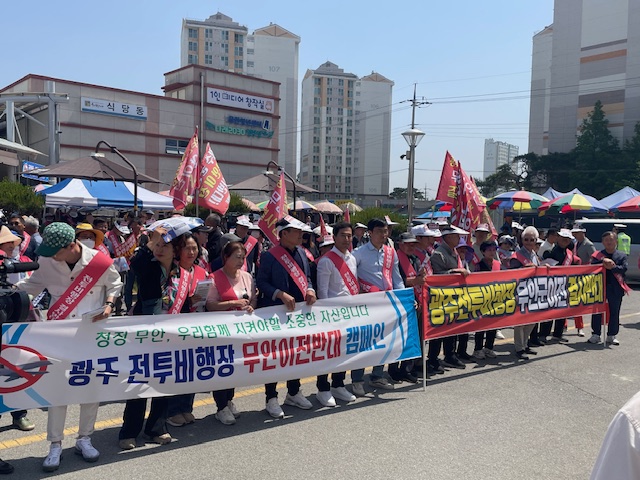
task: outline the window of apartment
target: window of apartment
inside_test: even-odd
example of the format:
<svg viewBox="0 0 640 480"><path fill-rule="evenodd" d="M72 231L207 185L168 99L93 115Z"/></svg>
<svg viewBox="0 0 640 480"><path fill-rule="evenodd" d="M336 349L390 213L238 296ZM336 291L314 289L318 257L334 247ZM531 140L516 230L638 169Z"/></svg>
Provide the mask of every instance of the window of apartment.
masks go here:
<svg viewBox="0 0 640 480"><path fill-rule="evenodd" d="M222 31L220 32L221 36L221 40L226 41L230 40L229 39L229 32L227 31Z"/></svg>
<svg viewBox="0 0 640 480"><path fill-rule="evenodd" d="M331 142L331 138L330 136L326 136L325 139L325 143L330 144Z"/></svg>
<svg viewBox="0 0 640 480"><path fill-rule="evenodd" d="M228 67L229 63L229 60L227 56L222 56L221 59L221 63L226 67Z"/></svg>
<svg viewBox="0 0 640 480"><path fill-rule="evenodd" d="M343 142L343 137L337 137L337 142L338 144L342 144Z"/></svg>
<svg viewBox="0 0 640 480"><path fill-rule="evenodd" d="M347 165L351 165L352 162L352 158L350 157L346 157L346 163Z"/></svg>
<svg viewBox="0 0 640 480"><path fill-rule="evenodd" d="M355 94L356 97L359 97L361 93L360 91L357 91Z"/></svg>
<svg viewBox="0 0 640 480"><path fill-rule="evenodd" d="M352 129L347 129L347 136L349 136L347 137L352 136Z"/></svg>
<svg viewBox="0 0 640 480"><path fill-rule="evenodd" d="M314 165L313 168L313 173L319 173L320 169L319 170L319 166Z"/></svg>
<svg viewBox="0 0 640 480"><path fill-rule="evenodd" d="M353 102L352 100L348 100L347 104L349 108L353 107ZM350 111L351 113L351 110Z"/></svg>
<svg viewBox="0 0 640 480"><path fill-rule="evenodd" d="M191 51L197 51L198 49L198 44L197 42L189 41L188 44L188 49Z"/></svg>
<svg viewBox="0 0 640 480"><path fill-rule="evenodd" d="M239 57L243 56L243 47L241 46L235 46L234 48L234 52L235 56Z"/></svg>
<svg viewBox="0 0 640 480"><path fill-rule="evenodd" d="M198 56L194 54L189 54L188 57L188 63L191 64L197 64L198 62Z"/></svg>
<svg viewBox="0 0 640 480"><path fill-rule="evenodd" d="M198 30L193 28L189 28L188 31L188 38L192 38L197 39L198 37Z"/></svg>
<svg viewBox="0 0 640 480"><path fill-rule="evenodd" d="M345 185L345 193L349 193L351 192L351 188L348 184L346 187Z"/></svg>
<svg viewBox="0 0 640 480"><path fill-rule="evenodd" d="M331 146L325 146L325 154L330 154L331 152Z"/></svg>
<svg viewBox="0 0 640 480"><path fill-rule="evenodd" d="M319 96L320 94L320 89L321 91L320 87L314 87L314 95Z"/></svg>
<svg viewBox="0 0 640 480"><path fill-rule="evenodd" d="M331 176L327 175L325 177L325 184L327 184L327 185L331 183Z"/></svg>
<svg viewBox="0 0 640 480"><path fill-rule="evenodd" d="M353 92L352 90L348 90L347 95L348 98L353 98Z"/></svg>
<svg viewBox="0 0 640 480"><path fill-rule="evenodd" d="M318 96L314 97L314 105L319 105L321 104L321 100Z"/></svg>
<svg viewBox="0 0 640 480"><path fill-rule="evenodd" d="M326 117L326 123L327 125L331 125L332 123L332 117Z"/></svg>
<svg viewBox="0 0 640 480"><path fill-rule="evenodd" d="M313 153L320 153L320 147L318 145L314 145L313 148Z"/></svg>
<svg viewBox="0 0 640 480"><path fill-rule="evenodd" d="M352 183L351 182L351 177L346 177L345 179L345 183L348 184Z"/></svg>
<svg viewBox="0 0 640 480"><path fill-rule="evenodd" d="M327 156L326 154L325 159L325 165L327 166L331 165L331 156Z"/></svg>
<svg viewBox="0 0 640 480"><path fill-rule="evenodd" d="M312 181L315 182L319 182L320 180L319 175L313 175L312 177ZM316 188L315 186L314 188Z"/></svg>
<svg viewBox="0 0 640 480"><path fill-rule="evenodd" d="M247 61L246 64L248 68L253 68L255 66L254 61Z"/></svg>
<svg viewBox="0 0 640 480"><path fill-rule="evenodd" d="M234 36L235 43L243 43L244 41L244 35L242 34L235 33Z"/></svg>
<svg viewBox="0 0 640 480"><path fill-rule="evenodd" d="M353 122L352 120L347 120L347 127L348 127L352 126Z"/></svg>
<svg viewBox="0 0 640 480"><path fill-rule="evenodd" d="M331 78L327 78L327 85L332 85L333 81L333 79Z"/></svg>
<svg viewBox="0 0 640 480"><path fill-rule="evenodd" d="M321 78L316 77L315 79L314 77L314 85L319 85L317 86L321 85Z"/></svg>
<svg viewBox="0 0 640 480"><path fill-rule="evenodd" d="M318 116L314 117L314 125L320 125L320 117L316 117Z"/></svg>
<svg viewBox="0 0 640 480"><path fill-rule="evenodd" d="M333 95L333 91L332 87L328 87L326 92L327 96L331 96Z"/></svg>
<svg viewBox="0 0 640 480"><path fill-rule="evenodd" d="M314 128L313 126L313 132L316 136L317 135L321 133L321 127L319 127L315 126Z"/></svg>
<svg viewBox="0 0 640 480"><path fill-rule="evenodd" d="M229 53L229 44L221 44L221 47L224 53L227 54Z"/></svg>
<svg viewBox="0 0 640 480"><path fill-rule="evenodd" d="M243 60L241 59L236 59L234 62L234 69L241 70L243 69Z"/></svg>
<svg viewBox="0 0 640 480"><path fill-rule="evenodd" d="M331 134L332 132L332 127L326 127L326 132L327 134Z"/></svg>
<svg viewBox="0 0 640 480"><path fill-rule="evenodd" d="M346 155L351 155L352 153L352 148L350 147L346 147Z"/></svg>
<svg viewBox="0 0 640 480"><path fill-rule="evenodd" d="M212 65L213 63L212 59L212 55L209 54L205 54L205 65Z"/></svg>
<svg viewBox="0 0 640 480"><path fill-rule="evenodd" d="M342 98L343 96L344 98L344 90L343 88L339 88L338 91L338 96Z"/></svg>
<svg viewBox="0 0 640 480"><path fill-rule="evenodd" d="M213 38L213 30L211 29L205 29L205 38Z"/></svg>
<svg viewBox="0 0 640 480"><path fill-rule="evenodd" d="M253 49L255 48L247 48L247 52L246 50L247 55L254 55L255 50Z"/></svg>
<svg viewBox="0 0 640 480"><path fill-rule="evenodd" d="M338 81L338 85L341 86L345 85L344 84L344 80L343 79L339 79Z"/></svg>
<svg viewBox="0 0 640 480"><path fill-rule="evenodd" d="M188 139L187 141L183 140L171 139L165 139L165 152L168 154L183 155L188 144Z"/></svg>
<svg viewBox="0 0 640 480"><path fill-rule="evenodd" d="M319 115L321 112L320 107L316 106L315 108L314 106L314 113L315 115Z"/></svg>
<svg viewBox="0 0 640 480"><path fill-rule="evenodd" d="M326 109L326 113L327 115L331 115L332 114L332 110L331 107L327 107Z"/></svg>
<svg viewBox="0 0 640 480"><path fill-rule="evenodd" d="M349 175L353 172L352 171L351 167L345 167L345 172L348 176ZM349 183L351 182L347 181L347 183ZM346 179L348 180L350 179Z"/></svg>
<svg viewBox="0 0 640 480"><path fill-rule="evenodd" d="M360 106L360 101L358 100L357 99L356 104L357 107ZM358 114L361 112L357 111L356 114Z"/></svg>
<svg viewBox="0 0 640 480"><path fill-rule="evenodd" d="M341 107L340 106L337 110L337 112L339 116L343 116L344 114L344 109Z"/></svg>
<svg viewBox="0 0 640 480"><path fill-rule="evenodd" d="M319 164L319 156L317 155L313 155L313 163L315 164Z"/></svg>

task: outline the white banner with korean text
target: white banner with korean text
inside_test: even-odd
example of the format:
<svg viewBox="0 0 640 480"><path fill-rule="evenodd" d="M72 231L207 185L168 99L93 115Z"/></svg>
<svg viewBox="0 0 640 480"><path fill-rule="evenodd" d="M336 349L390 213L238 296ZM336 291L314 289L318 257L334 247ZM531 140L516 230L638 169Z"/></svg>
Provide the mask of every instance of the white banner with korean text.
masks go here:
<svg viewBox="0 0 640 480"><path fill-rule="evenodd" d="M148 316L118 317L95 323L79 320L8 324L2 325L2 350L0 358L0 413L13 410L200 392L261 384L377 365L418 357L421 353L413 290L408 289L321 300L310 307L300 303L294 312L286 312L283 306L256 309L253 314L238 312L219 312Z"/></svg>

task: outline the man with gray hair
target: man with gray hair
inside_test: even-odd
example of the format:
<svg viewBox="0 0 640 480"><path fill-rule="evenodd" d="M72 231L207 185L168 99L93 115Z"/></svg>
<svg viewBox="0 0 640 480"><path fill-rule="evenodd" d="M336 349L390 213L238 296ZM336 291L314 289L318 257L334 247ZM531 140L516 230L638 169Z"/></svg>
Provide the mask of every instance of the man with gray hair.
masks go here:
<svg viewBox="0 0 640 480"><path fill-rule="evenodd" d="M32 216L27 216L23 216L24 225L24 229L32 238L38 246L42 243L42 238L39 232L39 220Z"/></svg>

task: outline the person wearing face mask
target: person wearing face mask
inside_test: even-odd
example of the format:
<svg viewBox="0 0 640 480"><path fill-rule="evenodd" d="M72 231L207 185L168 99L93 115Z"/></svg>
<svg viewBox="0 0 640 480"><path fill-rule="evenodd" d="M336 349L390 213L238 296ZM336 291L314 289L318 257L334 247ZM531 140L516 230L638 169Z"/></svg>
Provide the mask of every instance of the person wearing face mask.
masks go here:
<svg viewBox="0 0 640 480"><path fill-rule="evenodd" d="M103 245L104 239L104 233L100 230L96 228L93 228L91 224L87 223L81 223L76 226L75 230L76 234L76 239L85 246L91 249L102 250L99 246Z"/></svg>

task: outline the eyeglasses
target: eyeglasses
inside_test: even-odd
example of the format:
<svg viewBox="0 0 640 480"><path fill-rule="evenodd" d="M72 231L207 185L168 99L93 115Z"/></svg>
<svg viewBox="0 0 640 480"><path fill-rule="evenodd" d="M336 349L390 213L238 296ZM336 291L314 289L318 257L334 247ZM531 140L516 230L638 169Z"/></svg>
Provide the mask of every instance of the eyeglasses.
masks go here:
<svg viewBox="0 0 640 480"><path fill-rule="evenodd" d="M537 240L534 238L522 238L523 242L534 242Z"/></svg>

